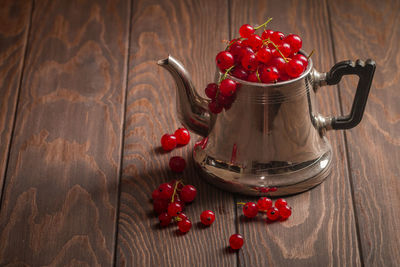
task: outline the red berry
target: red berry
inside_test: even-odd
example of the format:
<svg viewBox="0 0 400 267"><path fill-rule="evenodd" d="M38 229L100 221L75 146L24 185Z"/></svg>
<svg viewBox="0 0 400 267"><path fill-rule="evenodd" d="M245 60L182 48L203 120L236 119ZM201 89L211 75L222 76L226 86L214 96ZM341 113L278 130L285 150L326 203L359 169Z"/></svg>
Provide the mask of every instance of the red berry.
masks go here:
<svg viewBox="0 0 400 267"><path fill-rule="evenodd" d="M291 48L291 52L292 54L296 53L301 49L302 45L302 40L299 35L294 34L290 34L285 38L285 42L289 43Z"/></svg>
<svg viewBox="0 0 400 267"><path fill-rule="evenodd" d="M152 199L154 200L159 198L160 197L160 193L158 189L155 189L152 193Z"/></svg>
<svg viewBox="0 0 400 267"><path fill-rule="evenodd" d="M248 42L251 48L255 50L256 50L260 47L261 47L263 43L261 37L259 35L255 34L251 35L248 39Z"/></svg>
<svg viewBox="0 0 400 267"><path fill-rule="evenodd" d="M299 60L294 59L296 60L291 59L286 65L286 69L285 67L286 72L290 77L295 78L300 76L303 72L305 68L304 69L304 64Z"/></svg>
<svg viewBox="0 0 400 267"><path fill-rule="evenodd" d="M254 35L255 30L254 29L251 25L247 24L245 24L241 26L239 30L239 33L242 38L249 38L253 33Z"/></svg>
<svg viewBox="0 0 400 267"><path fill-rule="evenodd" d="M230 52L224 51L222 51L218 53L216 57L216 61L217 65L221 71L224 71L234 65L234 60L233 56Z"/></svg>
<svg viewBox="0 0 400 267"><path fill-rule="evenodd" d="M292 59L293 60L299 60L303 62L304 68L306 68L308 64L308 61L307 57L303 56L305 55L299 54L297 54L293 56Z"/></svg>
<svg viewBox="0 0 400 267"><path fill-rule="evenodd" d="M287 201L282 198L280 198L276 200L275 203L275 207L279 209L279 208L287 205Z"/></svg>
<svg viewBox="0 0 400 267"><path fill-rule="evenodd" d="M272 54L271 49L270 49L266 47L261 47L256 54L256 56L257 60L265 64L269 62L272 56Z"/></svg>
<svg viewBox="0 0 400 267"><path fill-rule="evenodd" d="M201 223L207 226L211 225L214 222L215 218L215 213L210 210L206 210L202 212L200 216Z"/></svg>
<svg viewBox="0 0 400 267"><path fill-rule="evenodd" d="M286 57L290 57L288 56L291 55L292 51L291 47L289 43L283 42L278 48L282 54Z"/></svg>
<svg viewBox="0 0 400 267"><path fill-rule="evenodd" d="M182 210L182 206L178 203L177 202L173 202L169 204L167 209L168 215L169 215L173 217L177 216Z"/></svg>
<svg viewBox="0 0 400 267"><path fill-rule="evenodd" d="M177 140L177 144L181 145L185 145L189 143L190 141L190 135L189 131L185 128L180 128L176 130L174 134Z"/></svg>
<svg viewBox="0 0 400 267"><path fill-rule="evenodd" d="M253 72L249 74L247 78L247 81L252 82L260 82L258 79L256 72Z"/></svg>
<svg viewBox="0 0 400 267"><path fill-rule="evenodd" d="M241 63L244 69L248 71L254 71L257 69L258 63L257 58L256 60L256 55L253 53L246 53L248 54L244 55L241 61Z"/></svg>
<svg viewBox="0 0 400 267"><path fill-rule="evenodd" d="M176 136L168 134L164 134L161 139L161 145L164 151L169 151L175 148L177 144Z"/></svg>
<svg viewBox="0 0 400 267"><path fill-rule="evenodd" d="M215 99L217 94L218 89L218 85L214 83L209 83L211 84L208 84L205 90L205 93L207 97L211 99Z"/></svg>
<svg viewBox="0 0 400 267"><path fill-rule="evenodd" d="M182 221L184 219L188 219L187 215L185 213L181 212L182 213L179 213L177 217L179 217Z"/></svg>
<svg viewBox="0 0 400 267"><path fill-rule="evenodd" d="M195 198L197 194L197 191L195 187L191 185L185 185L182 189L180 193L180 197L182 201L183 201L186 203L192 202Z"/></svg>
<svg viewBox="0 0 400 267"><path fill-rule="evenodd" d="M268 30L264 30L261 36L262 38L262 40L266 40L266 39L270 38L270 37L274 32L273 30L267 29Z"/></svg>
<svg viewBox="0 0 400 267"><path fill-rule="evenodd" d="M283 205L285 206L281 206L278 208L281 219L284 220L288 219L291 215L292 211L290 207L287 205Z"/></svg>
<svg viewBox="0 0 400 267"><path fill-rule="evenodd" d="M171 188L175 188L176 183L178 183L177 188L178 190L182 189L183 185L181 181L173 180L172 180L168 183L173 187Z"/></svg>
<svg viewBox="0 0 400 267"><path fill-rule="evenodd" d="M167 200L159 199L155 199L153 202L153 206L154 212L158 213L156 214L161 214L163 212L167 211L169 201Z"/></svg>
<svg viewBox="0 0 400 267"><path fill-rule="evenodd" d="M277 81L279 76L279 72L278 72L277 68L273 67L266 67L262 69L260 76L261 81L264 83L273 83Z"/></svg>
<svg viewBox="0 0 400 267"><path fill-rule="evenodd" d="M266 197L261 197L258 201L257 203L258 209L262 211L266 211L273 206L271 205L273 204L271 199Z"/></svg>
<svg viewBox="0 0 400 267"><path fill-rule="evenodd" d="M243 207L243 212L246 217L251 218L255 218L258 213L258 208L256 204L252 202L247 202Z"/></svg>
<svg viewBox="0 0 400 267"><path fill-rule="evenodd" d="M158 218L159 218L160 224L162 226L166 226L170 224L172 217L165 212L164 212L160 214Z"/></svg>
<svg viewBox="0 0 400 267"><path fill-rule="evenodd" d="M267 218L271 221L277 221L275 220L279 219L279 211L276 207L272 207L267 210Z"/></svg>
<svg viewBox="0 0 400 267"><path fill-rule="evenodd" d="M191 221L188 219L184 219L178 222L178 226L179 230L183 233L185 233L189 231L191 229L192 225Z"/></svg>
<svg viewBox="0 0 400 267"><path fill-rule="evenodd" d="M231 45L228 50L233 56L235 60L238 58L241 52L242 46L240 44L236 43L235 43Z"/></svg>
<svg viewBox="0 0 400 267"><path fill-rule="evenodd" d="M159 198L165 200L170 200L173 194L173 187L168 183L164 183L160 185L158 189L159 193Z"/></svg>
<svg viewBox="0 0 400 267"><path fill-rule="evenodd" d="M270 39L275 45L279 46L283 41L285 37L283 33L279 31L276 31L271 34Z"/></svg>
<svg viewBox="0 0 400 267"><path fill-rule="evenodd" d="M210 102L208 106L210 111L214 114L218 114L219 113L223 110L223 106L218 104L215 100L214 100Z"/></svg>
<svg viewBox="0 0 400 267"><path fill-rule="evenodd" d="M246 80L248 75L248 74L241 66L237 66L232 70L231 75L237 78L242 80Z"/></svg>
<svg viewBox="0 0 400 267"><path fill-rule="evenodd" d="M182 157L178 156L173 156L175 157L171 157L169 162L169 166L171 170L178 173L183 172L186 166L186 162L185 161Z"/></svg>
<svg viewBox="0 0 400 267"><path fill-rule="evenodd" d="M225 96L231 96L236 92L236 88L237 86L236 82L230 79L224 79L220 84L220 93Z"/></svg>
<svg viewBox="0 0 400 267"><path fill-rule="evenodd" d="M230 237L229 241L230 247L235 250L240 249L243 245L244 241L242 236L239 234L234 234Z"/></svg>
<svg viewBox="0 0 400 267"><path fill-rule="evenodd" d="M280 56L278 57L274 57L268 62L268 66L271 66L276 67L279 73L285 72L285 68L286 64L285 60L281 57Z"/></svg>
<svg viewBox="0 0 400 267"><path fill-rule="evenodd" d="M242 48L237 60L241 63L242 60L245 55L250 54L254 54L254 51L249 47L244 47Z"/></svg>

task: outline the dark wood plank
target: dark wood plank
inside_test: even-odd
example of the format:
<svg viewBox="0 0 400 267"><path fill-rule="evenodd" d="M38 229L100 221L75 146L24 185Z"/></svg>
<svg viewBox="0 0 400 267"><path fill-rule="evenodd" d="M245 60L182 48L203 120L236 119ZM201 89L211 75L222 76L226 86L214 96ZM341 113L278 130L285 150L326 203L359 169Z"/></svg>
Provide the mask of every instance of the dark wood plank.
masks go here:
<svg viewBox="0 0 400 267"><path fill-rule="evenodd" d="M116 2L112 0L54 1L40 0L35 2L25 68L18 107L17 116L0 217L0 266L41 266L45 265L60 266L112 266L115 244L116 210L117 206L125 88L126 82L129 15L129 1Z"/></svg>
<svg viewBox="0 0 400 267"><path fill-rule="evenodd" d="M0 200L2 192L11 136L14 120L17 100L26 46L32 6L32 2L21 0L17 1L11 0L2 0L0 3Z"/></svg>
<svg viewBox="0 0 400 267"><path fill-rule="evenodd" d="M221 191L201 180L192 163L191 151L198 136L192 135L191 143L187 146L176 149L169 153L161 153L159 149L160 138L165 133L171 133L180 126L176 115L175 84L167 71L157 66L156 61L167 57L169 53L184 63L191 74L199 92L203 92L205 85L214 79L214 57L225 45L220 41L228 37L228 10L226 1L208 1L140 0L133 2L133 10L130 52L130 65L124 146L123 175L121 183L121 193L118 242L117 266L235 266L237 257L226 249L229 236L234 232L234 213L232 195ZM187 183L195 185L198 189L198 195L195 203L187 207L186 212L194 225L187 235L178 235L176 224L161 230L158 225L158 219L153 213L152 204L149 200L152 192L159 184L180 177ZM175 155L183 156L189 163L183 175L175 175L170 172L168 166L169 158ZM200 212L206 209L210 209L216 212L217 219L212 227L205 229L198 226Z"/></svg>
<svg viewBox="0 0 400 267"><path fill-rule="evenodd" d="M337 1L329 6L331 13L334 41L337 60L352 59L362 59L373 58L377 64L377 68L363 120L357 128L346 132L352 182L354 189L355 202L364 262L366 266L397 266L400 261L400 188L399 176L400 172L400 112L398 82L400 76L398 46L400 39L400 1L385 1L377 3L376 1ZM345 114L350 110L357 83L357 79L345 78L340 85L340 90Z"/></svg>
<svg viewBox="0 0 400 267"><path fill-rule="evenodd" d="M328 137L333 147L334 157L332 174L324 183L308 192L285 198L293 208L293 215L288 221L269 224L261 219L247 221L243 218L241 206L238 207L239 222L239 230L244 236L246 244L239 253L240 266L359 266L360 262L350 187L347 172L347 163L345 155L345 147L342 132L329 132ZM271 0L262 2L258 1L232 1L232 31L233 37L237 35L239 27L244 23L261 24L269 17L274 17L269 27L287 33L296 33L303 37L303 48L309 52L314 48L316 52L313 57L315 68L321 71L327 71L334 64L329 29L327 7L324 1L279 1ZM320 89L319 93L320 112L326 115L339 114L339 105L336 87L326 87ZM257 200L253 198L242 197L239 201Z"/></svg>

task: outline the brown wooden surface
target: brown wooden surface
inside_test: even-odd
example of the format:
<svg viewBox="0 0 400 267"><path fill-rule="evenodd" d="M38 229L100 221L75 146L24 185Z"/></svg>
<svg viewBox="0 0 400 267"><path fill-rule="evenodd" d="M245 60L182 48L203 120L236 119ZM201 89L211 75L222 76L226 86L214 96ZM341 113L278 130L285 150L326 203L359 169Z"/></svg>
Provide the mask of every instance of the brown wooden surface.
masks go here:
<svg viewBox="0 0 400 267"><path fill-rule="evenodd" d="M400 195L399 168L400 156L399 113L397 82L399 76L397 48L400 36L400 1L338 1L296 0L241 1L237 0L197 1L153 0L41 1L18 1L0 0L0 190L4 183L0 214L0 266L350 266L396 266L400 259ZM200 93L214 75L214 55L225 46L220 40L236 37L238 28L243 23L258 24L273 16L272 28L301 34L306 52L315 49L314 66L321 71L328 71L337 60L374 58L378 64L363 122L353 130L328 132L335 159L332 174L323 184L308 192L286 198L293 207L293 216L286 222L267 224L262 220L245 220L236 202L256 199L231 194L217 189L201 180L190 159L193 145L198 137L193 135L191 143L170 153L162 153L158 146L161 135L180 127L175 111L175 84L168 73L156 65L156 61L170 54L182 61L190 73ZM194 184L200 190L196 202L186 208L193 223L193 229L186 235L177 234L176 225L160 230L149 199L152 191L159 183L182 177L186 183ZM357 80L346 76L339 86L325 87L318 92L321 113L326 115L347 113L351 106ZM177 176L168 170L168 159L176 154L185 157L189 164L183 175ZM215 210L218 218L212 227L204 229L198 225L199 215L203 209ZM229 236L237 231L245 236L245 246L238 252L232 252L227 247Z"/></svg>
<svg viewBox="0 0 400 267"><path fill-rule="evenodd" d="M8 155L11 136L13 127L21 76L26 48L28 32L32 8L32 2L23 0L16 1L12 0L1 0L0 3L0 160L0 198L1 198Z"/></svg>

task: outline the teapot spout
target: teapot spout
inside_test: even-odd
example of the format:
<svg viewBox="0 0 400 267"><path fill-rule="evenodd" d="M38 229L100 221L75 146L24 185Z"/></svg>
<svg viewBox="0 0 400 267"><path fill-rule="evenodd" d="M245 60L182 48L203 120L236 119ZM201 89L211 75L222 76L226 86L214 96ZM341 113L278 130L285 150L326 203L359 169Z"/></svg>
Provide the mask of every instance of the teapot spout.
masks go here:
<svg viewBox="0 0 400 267"><path fill-rule="evenodd" d="M158 65L163 67L170 72L177 85L177 108L178 118L185 127L194 132L204 137L208 135L210 126L210 114L208 110L208 101L200 96L196 91L193 85L189 74L180 62L171 56L167 58L158 61Z"/></svg>

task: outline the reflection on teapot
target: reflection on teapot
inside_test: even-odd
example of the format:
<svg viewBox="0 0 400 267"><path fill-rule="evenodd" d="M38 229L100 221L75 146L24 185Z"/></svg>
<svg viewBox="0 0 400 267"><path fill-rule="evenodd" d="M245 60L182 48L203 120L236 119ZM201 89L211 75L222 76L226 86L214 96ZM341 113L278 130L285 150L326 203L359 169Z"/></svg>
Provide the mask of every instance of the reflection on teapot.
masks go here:
<svg viewBox="0 0 400 267"><path fill-rule="evenodd" d="M238 86L235 99L230 108L218 114L211 113L208 109L209 101L200 97L194 88L188 73L180 62L170 56L158 63L170 72L177 84L177 107L179 119L185 127L204 137L195 146L193 153L194 160L206 180L222 189L243 194L278 196L298 193L309 189L321 183L330 173L332 160L331 147L325 135L327 130L352 128L360 122L364 111L375 69L374 61L345 61L338 63L327 73L321 73L315 70L311 58L305 72L298 78L273 84L266 84L243 81L231 76L228 77L237 82ZM350 115L342 117L324 117L317 112L316 93L320 86L337 84L343 75L356 74L360 78ZM223 74L218 71L214 80L218 81Z"/></svg>

